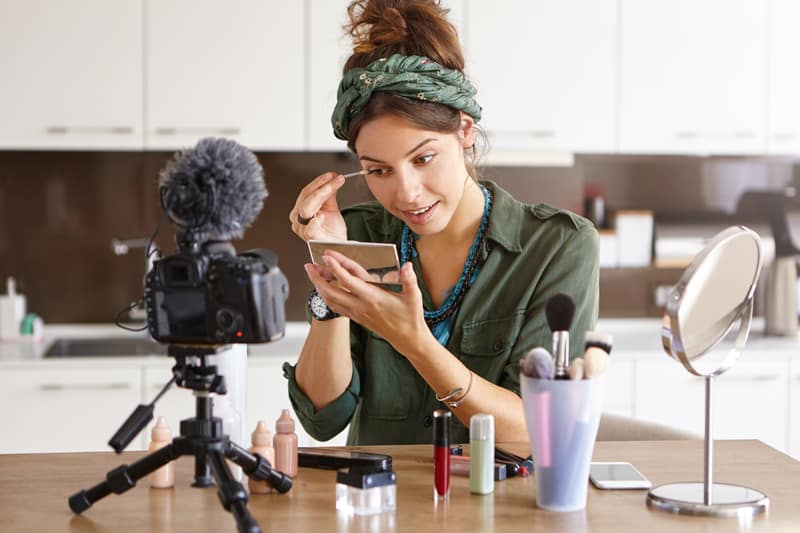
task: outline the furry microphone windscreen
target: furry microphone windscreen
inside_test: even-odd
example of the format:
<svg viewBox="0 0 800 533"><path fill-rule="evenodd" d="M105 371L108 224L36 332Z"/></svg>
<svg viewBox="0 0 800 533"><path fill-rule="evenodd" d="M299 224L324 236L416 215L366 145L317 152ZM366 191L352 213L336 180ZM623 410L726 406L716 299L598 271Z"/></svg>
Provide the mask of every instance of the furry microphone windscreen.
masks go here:
<svg viewBox="0 0 800 533"><path fill-rule="evenodd" d="M258 215L268 194L264 180L263 169L253 153L233 140L221 138L204 138L197 143L195 147L178 152L160 173L159 182L168 199L166 206L174 222L201 235L203 239L225 241L243 236L245 229L251 225Z"/></svg>
<svg viewBox="0 0 800 533"><path fill-rule="evenodd" d="M575 308L575 303L571 297L563 293L558 293L548 300L545 308L547 323L552 331L568 331L574 318Z"/></svg>

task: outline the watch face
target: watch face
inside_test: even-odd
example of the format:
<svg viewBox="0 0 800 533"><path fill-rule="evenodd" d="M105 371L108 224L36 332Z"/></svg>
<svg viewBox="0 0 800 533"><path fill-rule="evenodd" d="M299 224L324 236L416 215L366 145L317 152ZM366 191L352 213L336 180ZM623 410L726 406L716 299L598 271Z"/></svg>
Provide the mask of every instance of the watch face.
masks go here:
<svg viewBox="0 0 800 533"><path fill-rule="evenodd" d="M319 294L314 294L310 299L309 304L311 312L314 316L318 318L322 318L326 316L330 310L322 298Z"/></svg>

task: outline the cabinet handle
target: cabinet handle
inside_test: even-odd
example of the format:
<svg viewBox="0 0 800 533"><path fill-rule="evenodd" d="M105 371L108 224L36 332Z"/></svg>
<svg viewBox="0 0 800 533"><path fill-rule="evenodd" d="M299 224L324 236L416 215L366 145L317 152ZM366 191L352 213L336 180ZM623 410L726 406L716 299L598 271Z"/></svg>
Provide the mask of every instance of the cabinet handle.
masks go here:
<svg viewBox="0 0 800 533"><path fill-rule="evenodd" d="M154 130L156 135L171 136L179 134L209 134L232 135L240 135L242 129L238 127L161 127Z"/></svg>
<svg viewBox="0 0 800 533"><path fill-rule="evenodd" d="M764 375L744 376L734 376L722 378L724 382L735 382L739 383L746 382L764 382L775 381L779 380L781 376L776 374L762 374Z"/></svg>
<svg viewBox="0 0 800 533"><path fill-rule="evenodd" d="M785 141L794 140L796 137L795 133L791 132L779 132L774 135L775 140Z"/></svg>
<svg viewBox="0 0 800 533"><path fill-rule="evenodd" d="M120 382L111 382L113 383L83 384L69 384L47 383L39 386L39 391L52 392L56 391L79 390L124 390L132 388L130 383Z"/></svg>
<svg viewBox="0 0 800 533"><path fill-rule="evenodd" d="M689 140L702 138L711 139L751 139L756 138L756 133L752 131L746 130L727 132L717 132L711 131L705 132L689 130L683 130L675 132L675 137L682 140Z"/></svg>
<svg viewBox="0 0 800 533"><path fill-rule="evenodd" d="M547 139L556 138L557 131L549 129L547 130L510 131L508 130L493 130L487 131L487 135L494 138L499 137L524 138Z"/></svg>
<svg viewBox="0 0 800 533"><path fill-rule="evenodd" d="M93 126L49 126L46 130L47 134L54 135L79 134L119 134L128 135L133 133L133 128L128 126L113 126L109 127Z"/></svg>

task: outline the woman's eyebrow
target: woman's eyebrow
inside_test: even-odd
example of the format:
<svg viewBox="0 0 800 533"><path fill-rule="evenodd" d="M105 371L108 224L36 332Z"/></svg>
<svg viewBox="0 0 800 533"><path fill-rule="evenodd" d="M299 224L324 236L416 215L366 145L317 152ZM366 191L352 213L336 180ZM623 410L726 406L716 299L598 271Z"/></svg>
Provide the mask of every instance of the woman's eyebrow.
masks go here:
<svg viewBox="0 0 800 533"><path fill-rule="evenodd" d="M409 156L416 151L426 144L432 141L436 141L439 139L433 138L427 138L419 143L406 153L405 156ZM365 155L361 155L363 156L359 156L359 160L364 160L374 162L374 163L385 164L385 162L375 158Z"/></svg>

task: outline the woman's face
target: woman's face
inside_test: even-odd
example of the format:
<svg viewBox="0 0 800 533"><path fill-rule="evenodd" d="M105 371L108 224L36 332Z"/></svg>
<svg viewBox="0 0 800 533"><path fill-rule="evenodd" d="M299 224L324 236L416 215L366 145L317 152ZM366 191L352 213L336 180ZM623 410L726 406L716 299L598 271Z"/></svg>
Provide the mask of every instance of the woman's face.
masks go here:
<svg viewBox="0 0 800 533"><path fill-rule="evenodd" d="M392 214L406 223L410 229L419 235L430 235L440 232L447 226L460 203L468 176L464 160L463 149L474 141L474 122L467 116L462 114L462 127L458 133L442 133L423 130L398 117L387 115L371 120L362 126L354 145L363 169L367 171L366 182L374 197Z"/></svg>

